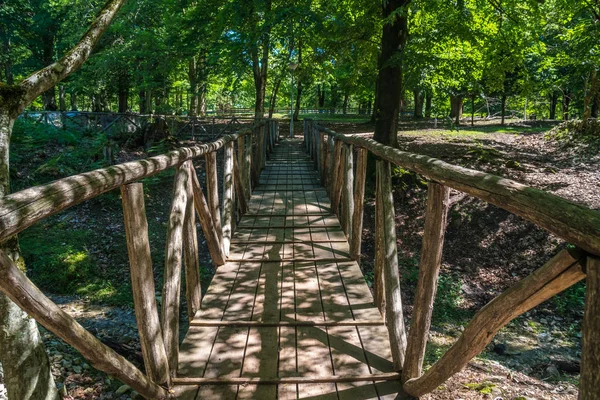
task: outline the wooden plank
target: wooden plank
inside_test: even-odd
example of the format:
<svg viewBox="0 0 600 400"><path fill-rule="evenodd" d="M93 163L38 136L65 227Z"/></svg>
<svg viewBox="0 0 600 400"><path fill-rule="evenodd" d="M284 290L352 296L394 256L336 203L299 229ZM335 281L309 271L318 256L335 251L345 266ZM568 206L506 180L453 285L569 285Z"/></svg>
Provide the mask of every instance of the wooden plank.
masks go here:
<svg viewBox="0 0 600 400"><path fill-rule="evenodd" d="M333 369L326 328L316 327L297 327L297 345L298 375L304 377L310 377L329 376L333 375ZM302 321L324 321L323 308L319 288L318 278L314 262L294 262L295 272L296 319ZM298 386L299 397L320 396L325 399L330 398L337 399L336 386L331 383L322 383L309 386Z"/></svg>
<svg viewBox="0 0 600 400"><path fill-rule="evenodd" d="M279 356L278 377L293 377L297 376L297 348L296 344L297 338L296 331L296 327L279 327ZM281 277L280 320L288 320L295 321L295 276L293 263L281 263ZM278 384L278 398L285 400L297 399L297 385L293 384Z"/></svg>
<svg viewBox="0 0 600 400"><path fill-rule="evenodd" d="M85 359L97 369L106 373L122 381L147 398L163 400L168 398L167 391L155 383L127 360L102 343L40 291L24 274L4 252L0 250L0 289L18 306L36 319L40 324L80 352Z"/></svg>
<svg viewBox="0 0 600 400"><path fill-rule="evenodd" d="M152 381L162 385L169 385L170 373L157 308L155 293L154 279L148 234L148 227L145 210L143 186L140 182L121 186L121 191L126 235L136 318L146 373Z"/></svg>
<svg viewBox="0 0 600 400"><path fill-rule="evenodd" d="M596 400L600 399L600 354L600 259L593 256L588 256L586 263L586 272L587 276L586 285L586 297L584 317L582 325L582 347L581 374L579 387L580 391L579 398L583 400Z"/></svg>
<svg viewBox="0 0 600 400"><path fill-rule="evenodd" d="M354 190L354 212L352 216L352 233L350 243L350 257L358 261L360 258L362 243L362 233L363 227L364 205L366 173L368 151L363 148L357 148L357 159L356 174Z"/></svg>
<svg viewBox="0 0 600 400"><path fill-rule="evenodd" d="M389 381L400 380L400 374L396 373L380 373L382 374L348 375L314 376L315 377L300 377L262 378L245 377L213 378L174 378L173 382L177 385L196 385L200 384L205 385L262 385L285 384L294 384L305 385L329 383L370 382L371 381ZM329 397L318 397L320 398L330 398Z"/></svg>
<svg viewBox="0 0 600 400"><path fill-rule="evenodd" d="M179 313L183 239L183 229L187 200L187 182L189 178L189 168L182 164L177 171L173 191L173 197L167 229L166 249L162 298L161 326L163 332L166 351L171 373L176 374L179 345Z"/></svg>
<svg viewBox="0 0 600 400"><path fill-rule="evenodd" d="M435 364L419 377L408 380L403 387L408 394L417 397L432 391L454 374L462 369L471 359L482 351L492 340L497 332L511 320L559 292L569 287L585 277L580 264L581 260L585 258L580 252L563 250L544 265L497 297L480 310L473 318L457 341Z"/></svg>
<svg viewBox="0 0 600 400"><path fill-rule="evenodd" d="M434 182L428 182L428 198L425 219L425 223L420 262L419 273L407 346L406 355L406 360L403 371L403 379L406 380L420 376L428 338L439 272L441 265L442 254L449 202L449 189Z"/></svg>
<svg viewBox="0 0 600 400"><path fill-rule="evenodd" d="M229 255L230 240L233 232L234 206L234 200L233 196L234 186L234 172L233 168L234 152L234 148L233 143L228 143L225 148L223 163L223 210L222 219L223 243L223 249L225 256Z"/></svg>
<svg viewBox="0 0 600 400"><path fill-rule="evenodd" d="M225 326L248 327L284 327L307 326L375 326L384 325L383 320L357 320L351 319L347 320L317 321L277 321L273 322L257 321L232 321L212 320L196 319L190 322L190 326L210 326L214 327Z"/></svg>
<svg viewBox="0 0 600 400"><path fill-rule="evenodd" d="M403 367L406 348L406 336L402 303L397 250L394 206L391 183L391 170L389 162L378 161L377 168L377 179L380 190L381 209L383 213L383 225L381 226L383 234L383 244L385 250L383 260L383 270L385 290L386 306L386 313L385 317L389 333L391 348L395 371L401 371Z"/></svg>
<svg viewBox="0 0 600 400"><path fill-rule="evenodd" d="M217 223L213 216L214 215L219 215L218 206L217 207L216 214L213 214L214 210L212 210L205 197L192 164L190 166L191 185L192 191L194 208L197 212L211 258L213 262L216 266L222 266L225 262L225 258L219 236L220 226L217 228ZM207 176L207 183L208 181L208 174ZM218 203L218 198L216 200Z"/></svg>
<svg viewBox="0 0 600 400"><path fill-rule="evenodd" d="M344 157L343 191L343 216L342 220L344 225L344 230L348 239L351 240L353 236L352 231L353 224L352 221L352 217L354 213L354 191L353 187L354 181L353 145L349 145L345 146Z"/></svg>
<svg viewBox="0 0 600 400"><path fill-rule="evenodd" d="M218 237L219 243L223 253L222 253L225 259L225 254L223 251L223 237L221 215L219 200L218 180L217 165L216 152L212 152L205 155L206 174L206 181L208 196L208 204L214 227Z"/></svg>
<svg viewBox="0 0 600 400"><path fill-rule="evenodd" d="M367 363L365 353L356 326L345 326L335 325L327 328L327 331L334 371L336 375L366 375L371 373ZM316 263L324 311L325 321L330 322L336 322L342 320L348 320L353 318L352 312L338 268L336 263ZM337 383L338 398L341 400L361 398L378 398L372 381L360 382Z"/></svg>
<svg viewBox="0 0 600 400"><path fill-rule="evenodd" d="M185 162L183 166L188 167L188 180L186 184L187 202L186 206L183 233L183 245L186 285L186 299L188 315L188 320L191 321L200 308L201 300L201 293L200 270L198 248L198 243L196 225L196 215L194 207L195 201L194 196L193 181L196 174L191 160Z"/></svg>

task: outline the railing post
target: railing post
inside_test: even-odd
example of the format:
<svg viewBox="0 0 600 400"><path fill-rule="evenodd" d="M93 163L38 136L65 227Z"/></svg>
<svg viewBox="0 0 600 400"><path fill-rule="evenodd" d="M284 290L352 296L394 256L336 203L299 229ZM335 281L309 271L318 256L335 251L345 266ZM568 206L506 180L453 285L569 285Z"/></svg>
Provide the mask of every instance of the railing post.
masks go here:
<svg viewBox="0 0 600 400"><path fill-rule="evenodd" d="M249 134L245 140L245 146L243 150L244 177L244 181L245 193L249 202L252 192L252 188L251 184L252 178L252 155L253 135Z"/></svg>
<svg viewBox="0 0 600 400"><path fill-rule="evenodd" d="M325 133L323 133L321 138L323 150L322 153L322 167L321 182L322 186L327 187L327 183L329 179L329 155L330 149L329 144L329 140Z"/></svg>
<svg viewBox="0 0 600 400"><path fill-rule="evenodd" d="M403 381L420 376L431 322L431 318L441 262L449 201L449 192L448 188L431 180L428 184L428 197L419 271L419 277L417 285L411 323L409 332L405 363L403 371Z"/></svg>
<svg viewBox="0 0 600 400"><path fill-rule="evenodd" d="M230 245L233 227L234 199L233 195L234 187L233 165L234 153L234 142L230 142L225 145L223 165L223 216L222 226L223 234L223 248L225 256L229 256Z"/></svg>
<svg viewBox="0 0 600 400"><path fill-rule="evenodd" d="M179 314L183 240L183 229L186 210L187 198L186 188L189 175L189 169L184 162L176 171L173 193L173 197L167 229L166 247L163 290L162 295L162 328L167 356L171 375L176 374L178 362L179 342Z"/></svg>
<svg viewBox="0 0 600 400"><path fill-rule="evenodd" d="M364 199L366 176L367 157L368 153L367 149L358 147L357 152L356 173L354 189L354 212L352 218L352 238L350 241L350 254L351 258L358 261L361 253L364 206Z"/></svg>
<svg viewBox="0 0 600 400"><path fill-rule="evenodd" d="M342 142L336 138L334 148L334 156L333 169L332 173L333 177L331 184L331 196L330 194L332 212L337 215L339 210L340 192L337 188L340 187L341 189L341 170L342 146Z"/></svg>
<svg viewBox="0 0 600 400"><path fill-rule="evenodd" d="M318 145L319 153L318 152L319 158L319 163L320 179L322 184L324 184L326 174L325 163L325 133L317 130Z"/></svg>
<svg viewBox="0 0 600 400"><path fill-rule="evenodd" d="M214 217L214 212L210 207L205 197L192 164L191 169L191 185L195 210L198 215L210 255L213 262L217 267L225 264L225 257L223 253L223 249L218 234L217 224ZM217 215L218 213L218 197L217 199ZM208 173L207 175L207 183L208 181Z"/></svg>
<svg viewBox="0 0 600 400"><path fill-rule="evenodd" d="M309 122L309 120L305 119L303 121L303 137L306 150L307 151L309 150L309 146L308 142L307 133Z"/></svg>
<svg viewBox="0 0 600 400"><path fill-rule="evenodd" d="M600 293L600 258L588 254L586 262L586 272L587 276L586 285L586 293L584 319L582 325L582 349L581 372L579 388L579 398L583 400L596 400L600 399Z"/></svg>
<svg viewBox="0 0 600 400"><path fill-rule="evenodd" d="M218 180L217 167L216 151L205 154L206 174L206 179L209 211L214 223L215 230L217 234L219 245L222 251L224 249L223 244L222 221L219 200Z"/></svg>
<svg viewBox="0 0 600 400"><path fill-rule="evenodd" d="M328 148L328 153L329 157L328 164L326 188L328 195L331 200L332 197L332 189L334 180L335 162L335 153L336 155L335 142L336 142L333 135L330 135L329 139Z"/></svg>
<svg viewBox="0 0 600 400"><path fill-rule="evenodd" d="M397 249L394 210L391 182L391 170L389 162L377 161L377 181L380 192L381 207L383 219L381 226L375 228L383 233L383 268L385 288L386 308L385 317L389 335L394 369L399 372L403 368L406 346L406 337L402 304Z"/></svg>
<svg viewBox="0 0 600 400"><path fill-rule="evenodd" d="M143 183L134 183L121 186L121 191L127 244L130 266L130 271L134 301L134 306L143 359L147 375L153 381L161 385L168 385L170 379L168 363L159 319L155 293L154 279L145 208L143 188Z"/></svg>
<svg viewBox="0 0 600 400"><path fill-rule="evenodd" d="M344 145L344 162L343 185L343 219L342 217L344 231L349 242L351 241L353 236L352 231L352 218L354 211L354 191L353 187L354 183L353 150L353 146L351 145Z"/></svg>
<svg viewBox="0 0 600 400"><path fill-rule="evenodd" d="M189 160L182 164L188 168L188 179L186 183L187 202L186 207L183 234L183 245L186 283L186 298L188 314L188 320L191 321L200 308L201 302L201 287L199 269L199 262L198 243L196 225L195 199L194 192L194 180L197 179L195 170L192 161Z"/></svg>

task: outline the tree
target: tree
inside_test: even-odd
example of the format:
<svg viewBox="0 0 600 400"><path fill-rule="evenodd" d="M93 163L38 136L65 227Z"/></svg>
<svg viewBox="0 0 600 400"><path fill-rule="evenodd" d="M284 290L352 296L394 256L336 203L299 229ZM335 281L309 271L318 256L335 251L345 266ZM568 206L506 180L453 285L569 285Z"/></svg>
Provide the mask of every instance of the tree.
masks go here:
<svg viewBox="0 0 600 400"><path fill-rule="evenodd" d="M39 96L67 77L84 63L121 6L125 0L109 0L97 15L80 41L61 59L35 72L18 83L11 85L0 83L0 196L6 196L10 189L9 160L9 148L13 125L18 115ZM9 399L58 399L58 394L50 370L50 366L35 321L30 318L2 293L0 299L0 361L3 365ZM24 269L24 264L20 254L17 238L15 237L2 244L2 250L14 261Z"/></svg>
<svg viewBox="0 0 600 400"><path fill-rule="evenodd" d="M378 63L379 71L376 84L375 115L375 126L374 139L379 142L394 147L398 147L397 135L398 119L402 89L402 55L408 36L408 5L411 0L383 0L383 14L384 20L383 33L381 41L381 51Z"/></svg>

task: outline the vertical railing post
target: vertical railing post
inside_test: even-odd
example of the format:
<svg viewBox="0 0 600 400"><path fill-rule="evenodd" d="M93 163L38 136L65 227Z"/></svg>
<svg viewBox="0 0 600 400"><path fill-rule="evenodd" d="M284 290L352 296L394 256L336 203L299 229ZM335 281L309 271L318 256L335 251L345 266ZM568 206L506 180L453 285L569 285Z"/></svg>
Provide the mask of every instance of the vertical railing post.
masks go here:
<svg viewBox="0 0 600 400"><path fill-rule="evenodd" d="M223 215L222 213L223 248L225 256L229 256L230 245L233 227L234 199L234 168L233 164L234 154L234 142L229 142L224 146L223 173Z"/></svg>
<svg viewBox="0 0 600 400"><path fill-rule="evenodd" d="M189 174L189 169L185 163L180 165L176 173L173 193L173 197L167 229L165 262L162 297L162 328L167 356L171 375L176 374L178 362L179 344L179 316L181 275L183 240L183 230L187 201L187 185Z"/></svg>
<svg viewBox="0 0 600 400"><path fill-rule="evenodd" d="M222 223L219 198L218 181L217 166L216 151L205 154L206 174L206 179L209 211L212 217L217 234L220 248L223 250L223 242Z"/></svg>
<svg viewBox="0 0 600 400"><path fill-rule="evenodd" d="M367 157L368 153L367 149L358 147L357 152L356 173L354 189L354 212L352 218L352 238L350 241L350 254L351 258L358 261L361 253L364 206L364 199L366 176Z"/></svg>
<svg viewBox="0 0 600 400"><path fill-rule="evenodd" d="M251 184L252 178L252 154L253 136L252 134L248 134L245 140L245 146L243 150L244 177L243 182L244 180L245 193L249 202L251 196L252 190Z"/></svg>
<svg viewBox="0 0 600 400"><path fill-rule="evenodd" d="M383 269L385 289L386 307L385 317L389 335L393 363L395 371L401 371L403 367L406 347L406 335L403 314L398 261L395 223L394 206L392 192L390 163L385 161L377 161L377 182L380 193L380 203L382 214L382 224L375 229L382 232L383 242Z"/></svg>
<svg viewBox="0 0 600 400"><path fill-rule="evenodd" d="M319 151L319 163L320 179L322 184L324 184L326 174L325 163L325 133L323 132L319 132L318 130L317 134L319 146L318 145Z"/></svg>
<svg viewBox="0 0 600 400"><path fill-rule="evenodd" d="M162 385L168 385L170 379L168 362L159 319L155 293L154 279L145 208L144 196L142 183L134 183L121 186L122 200L127 244L130 266L130 271L134 301L134 306L140 342L146 373L152 381Z"/></svg>
<svg viewBox="0 0 600 400"><path fill-rule="evenodd" d="M195 205L194 188L193 180L197 176L192 161L188 160L184 164L189 170L186 185L187 200L186 207L183 234L183 244L186 285L186 298L188 314L188 320L191 321L200 308L201 298L201 290L199 270L199 260Z"/></svg>
<svg viewBox="0 0 600 400"><path fill-rule="evenodd" d="M335 146L335 139L333 135L330 135L329 139L328 148L329 159L328 164L328 168L327 175L328 175L326 188L328 195L331 200L332 197L332 184L334 181L335 159L335 155L336 151Z"/></svg>
<svg viewBox="0 0 600 400"><path fill-rule="evenodd" d="M579 387L579 399L584 400L596 400L600 399L600 394L599 390L600 386L600 258L588 254L586 262L586 293L584 317L582 325L582 349L581 372Z"/></svg>
<svg viewBox="0 0 600 400"><path fill-rule="evenodd" d="M354 183L353 149L353 146L350 144L344 146L344 162L343 185L343 219L342 217L344 231L349 242L351 241L353 236L352 231L352 216L354 212L354 191L353 187Z"/></svg>
<svg viewBox="0 0 600 400"><path fill-rule="evenodd" d="M406 359L403 371L403 380L419 377L422 371L422 366L431 322L431 318L441 263L449 200L449 188L435 182L428 182L428 198L425 219L425 224L421 252L419 272L419 277L417 285L406 354Z"/></svg>
<svg viewBox="0 0 600 400"><path fill-rule="evenodd" d="M309 145L307 136L307 132L309 123L309 120L305 119L304 121L303 119L303 137L306 150L307 152L309 149Z"/></svg>
<svg viewBox="0 0 600 400"><path fill-rule="evenodd" d="M337 188L342 186L340 184L341 179L340 168L341 164L342 152L342 144L341 140L337 139L335 140L334 151L333 167L332 176L333 178L330 187L331 194L330 195L332 212L338 215L340 197Z"/></svg>
<svg viewBox="0 0 600 400"><path fill-rule="evenodd" d="M328 136L323 132L322 141L323 148L322 169L321 182L322 186L327 187L327 183L329 179L329 155L330 149Z"/></svg>

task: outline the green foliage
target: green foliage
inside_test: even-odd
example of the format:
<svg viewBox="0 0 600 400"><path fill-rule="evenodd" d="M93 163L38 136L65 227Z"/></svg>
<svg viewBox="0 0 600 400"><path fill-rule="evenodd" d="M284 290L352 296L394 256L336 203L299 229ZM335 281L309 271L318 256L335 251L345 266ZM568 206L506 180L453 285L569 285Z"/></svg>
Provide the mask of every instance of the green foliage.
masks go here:
<svg viewBox="0 0 600 400"><path fill-rule="evenodd" d="M545 135L547 139L556 141L567 147L572 146L584 145L592 147L594 149L600 149L600 122L596 119L591 119L586 121L578 120L571 120L563 122L552 129Z"/></svg>
<svg viewBox="0 0 600 400"><path fill-rule="evenodd" d="M561 315L566 316L572 315L573 310L581 310L584 308L585 300L585 282L579 282L557 295L551 298L551 301L555 307L556 311Z"/></svg>
<svg viewBox="0 0 600 400"><path fill-rule="evenodd" d="M490 382L484 381L486 382L478 383L468 383L464 384L465 387L472 390L479 392L480 394L487 395L492 393L492 391L496 386L496 385Z"/></svg>

